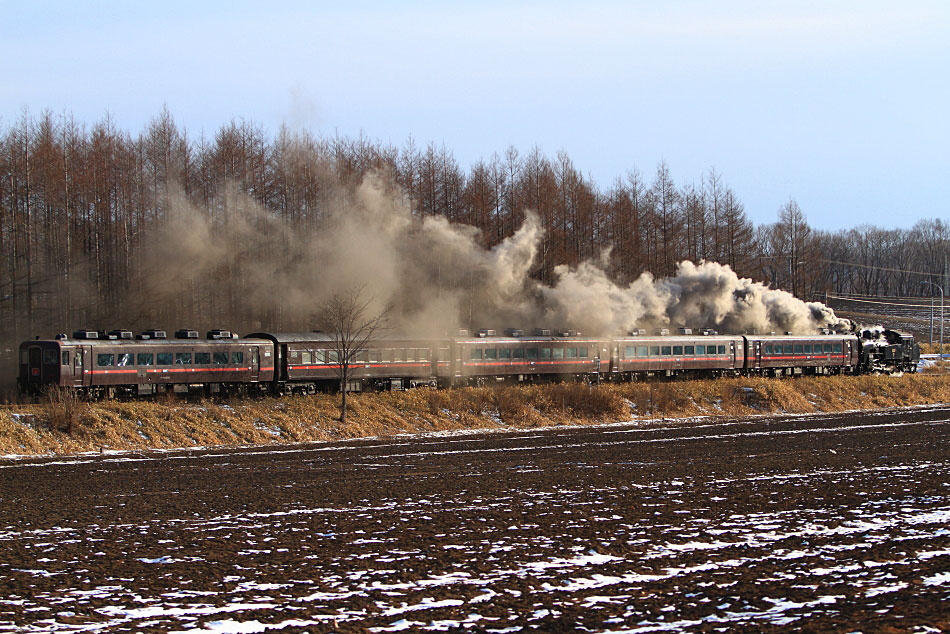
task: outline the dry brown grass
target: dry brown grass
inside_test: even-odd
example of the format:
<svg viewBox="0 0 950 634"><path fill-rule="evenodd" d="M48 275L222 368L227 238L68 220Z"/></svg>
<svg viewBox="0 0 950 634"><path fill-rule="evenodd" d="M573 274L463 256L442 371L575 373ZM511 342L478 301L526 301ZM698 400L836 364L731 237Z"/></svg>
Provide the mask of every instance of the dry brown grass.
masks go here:
<svg viewBox="0 0 950 634"><path fill-rule="evenodd" d="M944 361L942 360L928 365L921 370L921 373L926 374L946 374L950 373L950 361Z"/></svg>
<svg viewBox="0 0 950 634"><path fill-rule="evenodd" d="M752 378L594 385L576 383L427 390L352 395L346 427L338 421L338 397L324 395L236 400L228 402L198 401L169 398L150 401L75 402L63 394L39 404L0 405L0 454L61 454L93 451L206 446L262 445L468 429L515 428L704 416L728 417L776 413L828 412L950 402L950 376L944 373L902 376L818 377L791 379Z"/></svg>
<svg viewBox="0 0 950 634"><path fill-rule="evenodd" d="M940 354L940 346L938 342L932 344L928 343L920 343L921 354ZM945 339L943 350L944 353L950 353L950 339Z"/></svg>

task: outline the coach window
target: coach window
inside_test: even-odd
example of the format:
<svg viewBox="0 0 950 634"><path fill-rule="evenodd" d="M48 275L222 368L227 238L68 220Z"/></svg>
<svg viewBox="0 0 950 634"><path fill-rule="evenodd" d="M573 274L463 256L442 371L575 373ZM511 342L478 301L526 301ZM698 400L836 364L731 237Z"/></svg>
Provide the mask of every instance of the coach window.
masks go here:
<svg viewBox="0 0 950 634"><path fill-rule="evenodd" d="M693 346L685 346L684 349L684 354L686 355L690 355L690 356L695 354L695 347Z"/></svg>
<svg viewBox="0 0 950 634"><path fill-rule="evenodd" d="M576 358L577 356L577 348L567 348L566 351L566 357L569 358Z"/></svg>
<svg viewBox="0 0 950 634"><path fill-rule="evenodd" d="M497 350L493 348L486 348L484 351L484 356L485 360L493 360L497 359Z"/></svg>
<svg viewBox="0 0 950 634"><path fill-rule="evenodd" d="M58 355L57 350L53 349L45 349L43 355L43 359L44 363L49 365L53 365L57 364L58 360Z"/></svg>
<svg viewBox="0 0 950 634"><path fill-rule="evenodd" d="M510 360L512 352L511 348L503 348L498 350L498 358L501 360Z"/></svg>
<svg viewBox="0 0 950 634"><path fill-rule="evenodd" d="M640 358L644 358L648 357L648 346L637 346L636 351L636 356Z"/></svg>
<svg viewBox="0 0 950 634"><path fill-rule="evenodd" d="M704 355L706 352L705 345L698 345L696 346L695 347L695 353L698 355Z"/></svg>
<svg viewBox="0 0 950 634"><path fill-rule="evenodd" d="M552 349L550 348L541 348L540 351L540 358L543 359L550 359L552 356Z"/></svg>
<svg viewBox="0 0 950 634"><path fill-rule="evenodd" d="M726 350L725 345L719 345L717 349L717 354L718 354L722 355L726 353Z"/></svg>
<svg viewBox="0 0 950 634"><path fill-rule="evenodd" d="M96 365L102 367L107 367L115 365L115 354L97 354L97 360Z"/></svg>
<svg viewBox="0 0 950 634"><path fill-rule="evenodd" d="M841 353L842 351L842 344L840 343L836 343L835 342L833 351L836 353Z"/></svg>
<svg viewBox="0 0 950 634"><path fill-rule="evenodd" d="M211 353L207 352L199 352L194 355L195 364L204 365L211 365Z"/></svg>
<svg viewBox="0 0 950 634"><path fill-rule="evenodd" d="M832 345L830 344L823 344L822 347L822 352L824 353L828 353L832 352Z"/></svg>
<svg viewBox="0 0 950 634"><path fill-rule="evenodd" d="M803 354L803 345L801 344L795 344L794 347L794 354L799 354L797 355Z"/></svg>
<svg viewBox="0 0 950 634"><path fill-rule="evenodd" d="M588 357L588 348L586 347L579 347L578 350L578 357L584 358Z"/></svg>
<svg viewBox="0 0 950 634"><path fill-rule="evenodd" d="M624 349L624 357L627 358L633 358L635 355L635 346L626 346Z"/></svg>
<svg viewBox="0 0 950 634"><path fill-rule="evenodd" d="M805 345L804 346L804 354L809 355L813 354L812 353L812 346L811 344L807 344Z"/></svg>
<svg viewBox="0 0 950 634"><path fill-rule="evenodd" d="M526 359L538 359L539 355L538 348L528 348L526 351Z"/></svg>
<svg viewBox="0 0 950 634"><path fill-rule="evenodd" d="M552 355L554 359L563 359L564 357L564 348L554 348L552 351Z"/></svg>
<svg viewBox="0 0 950 634"><path fill-rule="evenodd" d="M243 351L233 351L231 357L233 364L244 364L244 356Z"/></svg>
<svg viewBox="0 0 950 634"><path fill-rule="evenodd" d="M175 353L175 365L192 365L192 357L191 353Z"/></svg>
<svg viewBox="0 0 950 634"><path fill-rule="evenodd" d="M217 351L213 353L213 365L228 365L228 352L223 352Z"/></svg>
<svg viewBox="0 0 950 634"><path fill-rule="evenodd" d="M130 353L121 353L117 355L116 365L121 367L130 366L134 364L134 355Z"/></svg>
<svg viewBox="0 0 950 634"><path fill-rule="evenodd" d="M162 352L156 354L156 365L173 365L173 353L160 353Z"/></svg>
<svg viewBox="0 0 950 634"><path fill-rule="evenodd" d="M783 348L783 354L793 354L793 345L791 344L785 344Z"/></svg>
<svg viewBox="0 0 950 634"><path fill-rule="evenodd" d="M312 364L312 360L313 354L309 351L301 351L301 364L308 365ZM217 353L215 353L215 360L217 361Z"/></svg>
<svg viewBox="0 0 950 634"><path fill-rule="evenodd" d="M140 366L149 366L154 365L154 357L153 353L138 353L137 355L136 364Z"/></svg>
<svg viewBox="0 0 950 634"><path fill-rule="evenodd" d="M512 359L525 359L525 350L522 348L516 348L512 350Z"/></svg>
<svg viewBox="0 0 950 634"><path fill-rule="evenodd" d="M404 362L406 359L405 350L398 348L393 349L393 354L394 362L399 363Z"/></svg>
<svg viewBox="0 0 950 634"><path fill-rule="evenodd" d="M337 350L327 350L327 364L334 364L338 363L339 359L339 355Z"/></svg>
<svg viewBox="0 0 950 634"><path fill-rule="evenodd" d="M380 359L381 350L377 349L372 349L367 351L367 359L369 363L379 363Z"/></svg>
<svg viewBox="0 0 950 634"><path fill-rule="evenodd" d="M61 364L64 365L69 365L69 352L65 351L63 351L61 357Z"/></svg>
<svg viewBox="0 0 950 634"><path fill-rule="evenodd" d="M470 360L483 360L483 350L479 348L472 348L470 352Z"/></svg>
<svg viewBox="0 0 950 634"><path fill-rule="evenodd" d="M366 363L368 360L367 350L357 350L353 356L353 361L356 363Z"/></svg>
<svg viewBox="0 0 950 634"><path fill-rule="evenodd" d="M392 348L381 349L381 362L386 363L392 363L394 356L394 352Z"/></svg>
<svg viewBox="0 0 950 634"><path fill-rule="evenodd" d="M671 356L672 354L672 347L670 346L661 346L661 355L664 356Z"/></svg>

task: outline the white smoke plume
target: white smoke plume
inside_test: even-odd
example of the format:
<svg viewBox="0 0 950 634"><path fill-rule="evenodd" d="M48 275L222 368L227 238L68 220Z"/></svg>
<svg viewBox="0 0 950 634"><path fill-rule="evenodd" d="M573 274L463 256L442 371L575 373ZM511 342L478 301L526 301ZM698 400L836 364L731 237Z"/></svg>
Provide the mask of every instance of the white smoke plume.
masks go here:
<svg viewBox="0 0 950 634"><path fill-rule="evenodd" d="M479 230L435 216L419 218L399 191L378 176L369 176L354 191L337 186L327 188L329 212L311 225L291 225L233 189L222 192L215 214L195 207L182 196L174 198L164 224L156 229L149 240L154 268L165 273L145 280L143 303L181 306L177 299L181 289L208 283L208 294L218 303L238 297L242 306L272 307L272 312L259 317L260 323L241 323L230 327L308 330L316 326L315 312L332 293L362 286L377 310L391 305L394 330L421 335L442 335L458 328L567 327L592 335L607 335L636 328L680 327L711 328L727 333L780 332L812 333L823 327L845 327L829 308L817 303L804 303L789 294L737 276L729 267L712 262L681 262L674 278L656 279L647 272L626 287L615 284L605 273L605 263L585 262L576 267L558 266L554 285L544 286L531 277L543 232L536 214L527 211L521 228L491 249L481 246Z"/></svg>
<svg viewBox="0 0 950 634"><path fill-rule="evenodd" d="M813 333L823 328L847 330L851 322L837 318L831 309L818 302L805 303L784 290L773 289L747 278L741 278L728 266L706 261L695 264L689 261L679 263L675 277L657 280L646 272L627 287L620 287L609 279L603 269L587 261L576 268L561 266L554 269L559 278L553 287L542 289L548 316L553 320L577 325L594 333L604 334L640 328L652 329L664 327L712 328L722 333L764 333L773 332Z"/></svg>

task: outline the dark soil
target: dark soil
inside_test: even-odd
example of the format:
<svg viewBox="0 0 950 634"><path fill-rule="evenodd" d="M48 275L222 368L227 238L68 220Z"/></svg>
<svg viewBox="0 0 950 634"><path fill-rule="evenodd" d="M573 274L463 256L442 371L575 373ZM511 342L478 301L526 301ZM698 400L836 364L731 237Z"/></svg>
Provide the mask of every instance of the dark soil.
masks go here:
<svg viewBox="0 0 950 634"><path fill-rule="evenodd" d="M278 448L114 455L0 463L0 631L392 631L396 630L557 631L935 632L950 629L950 410L941 408L887 413L804 417L649 429L621 426L434 438L403 438Z"/></svg>

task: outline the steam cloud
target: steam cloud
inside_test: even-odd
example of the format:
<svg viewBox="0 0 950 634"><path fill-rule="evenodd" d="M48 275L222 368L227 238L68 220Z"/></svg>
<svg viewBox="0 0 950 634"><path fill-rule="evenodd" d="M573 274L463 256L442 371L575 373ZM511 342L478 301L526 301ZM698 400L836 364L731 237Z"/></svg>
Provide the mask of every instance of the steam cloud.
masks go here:
<svg viewBox="0 0 950 634"><path fill-rule="evenodd" d="M680 262L675 277L658 280L646 272L626 287L609 280L602 261L555 267L556 281L548 287L531 278L543 232L537 217L528 211L520 229L490 250L480 246L478 229L433 216L420 219L401 195L378 176L369 176L354 191L337 186L327 194L331 213L310 225L291 225L233 189L221 193L218 216L192 206L183 196L173 196L167 217L149 241L151 259L163 272L162 278L180 281L220 277L224 274L238 286L228 291L251 305L277 306L279 323L239 324L248 328L313 329L320 304L333 293L364 286L365 297L373 297L374 309L393 306L393 326L397 331L437 336L461 327L561 327L577 329L589 335L605 335L637 328L713 328L723 333L770 332L812 333L825 326L844 330L851 325L821 303L804 303L788 293L739 277L729 267L712 262ZM145 296L161 303L169 298L168 287L147 279Z"/></svg>

